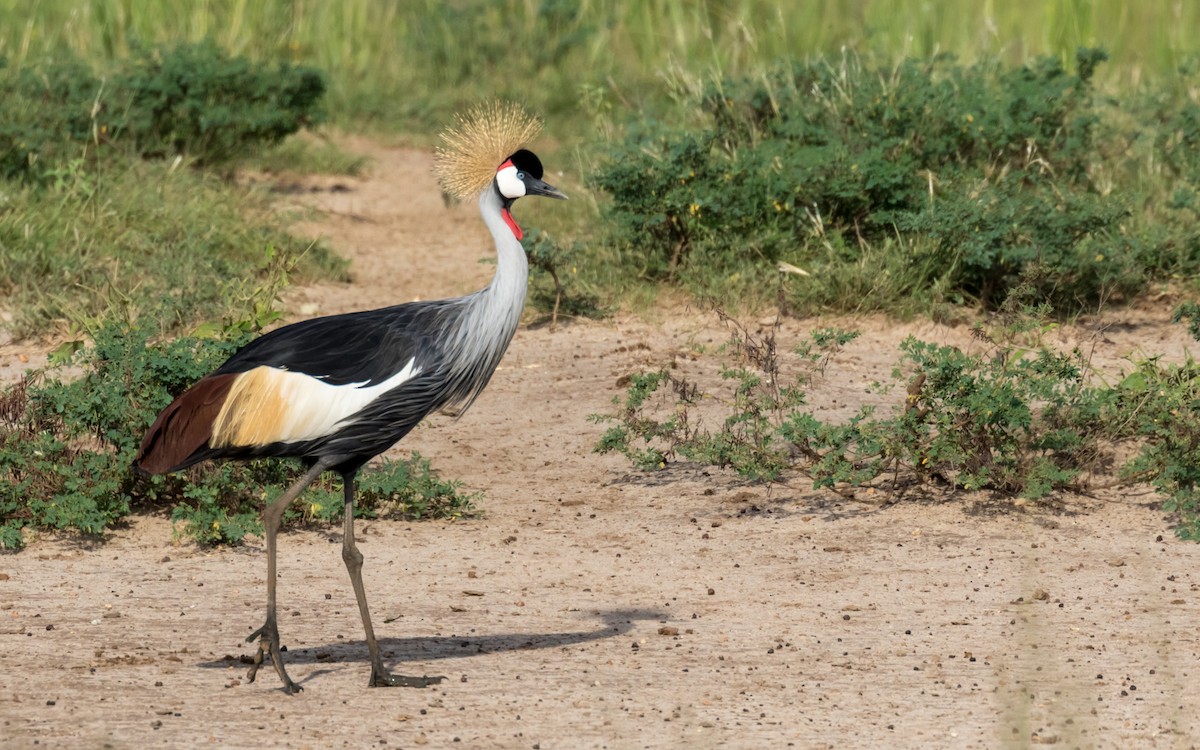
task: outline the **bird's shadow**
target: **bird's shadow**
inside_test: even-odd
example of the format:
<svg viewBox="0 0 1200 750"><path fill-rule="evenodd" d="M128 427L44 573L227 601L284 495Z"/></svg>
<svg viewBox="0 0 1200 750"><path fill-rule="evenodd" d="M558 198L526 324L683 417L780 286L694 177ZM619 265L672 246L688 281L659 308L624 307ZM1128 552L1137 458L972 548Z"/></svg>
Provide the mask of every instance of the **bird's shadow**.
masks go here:
<svg viewBox="0 0 1200 750"><path fill-rule="evenodd" d="M462 636L457 635L386 638L379 638L378 643L385 660L394 665L409 662L463 658L497 652L559 648L621 636L631 631L640 620L668 620L668 615L657 611L640 609L619 609L596 612L600 625L592 629L549 633L523 632ZM364 639L311 646L284 652L285 665L293 665L369 662L368 651ZM197 663L202 668L227 668L232 664L244 663L247 657L226 656L220 659ZM306 675L300 682L306 682L331 670L318 670Z"/></svg>

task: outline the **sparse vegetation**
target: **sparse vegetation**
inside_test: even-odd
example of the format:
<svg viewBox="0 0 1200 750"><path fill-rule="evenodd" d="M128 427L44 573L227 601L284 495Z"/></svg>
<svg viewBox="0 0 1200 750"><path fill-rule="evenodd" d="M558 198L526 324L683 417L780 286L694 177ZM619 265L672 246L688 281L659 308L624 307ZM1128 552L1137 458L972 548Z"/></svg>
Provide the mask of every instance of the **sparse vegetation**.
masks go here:
<svg viewBox="0 0 1200 750"><path fill-rule="evenodd" d="M659 470L678 458L729 468L751 479L775 481L802 474L817 488L846 489L873 487L894 502L915 484L942 491L985 491L998 496L1038 501L1069 491L1087 490L1093 482L1150 483L1165 496L1165 508L1176 515L1180 536L1200 540L1200 476L1195 469L1198 426L1192 410L1200 378L1200 368L1190 358L1184 364L1164 364L1153 358L1138 360L1132 372L1114 386L1095 375L1082 351L1057 352L1039 340L1049 310L1010 302L1007 313L994 326L975 329L981 350L971 353L910 338L900 346L903 357L890 382L873 385L891 407L862 406L846 420L821 419L806 403L806 390L817 373L838 366L831 358L857 335L852 331L818 330L794 347L783 366L774 329L757 336L727 318L733 333L720 361L707 366L720 374L720 386L700 387L698 377L713 381L708 373L688 379L667 369L631 375L627 392L613 413L596 415L593 420L610 425L594 447L599 452L620 452L641 470ZM1117 467L1111 465L1122 443L1132 447L1132 458ZM1197 310L1189 305L1180 315L1193 317Z"/></svg>
<svg viewBox="0 0 1200 750"><path fill-rule="evenodd" d="M576 317L603 317L605 311L599 300L599 295L589 289L590 285L579 280L579 266L583 261L584 248L579 241L567 246L556 241L543 231L533 228L522 240L531 270L531 286L528 297L529 303L541 312L549 314L551 327L556 326L560 315Z"/></svg>

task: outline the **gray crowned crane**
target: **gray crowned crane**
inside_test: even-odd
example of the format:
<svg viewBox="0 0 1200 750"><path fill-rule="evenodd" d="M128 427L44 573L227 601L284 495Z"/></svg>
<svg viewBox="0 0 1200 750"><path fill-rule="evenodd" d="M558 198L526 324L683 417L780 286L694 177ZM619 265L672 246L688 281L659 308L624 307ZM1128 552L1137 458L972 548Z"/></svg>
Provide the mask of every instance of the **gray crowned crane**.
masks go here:
<svg viewBox="0 0 1200 750"><path fill-rule="evenodd" d="M361 573L364 558L354 542L355 476L362 466L406 436L426 415L449 406L464 412L487 385L514 335L525 301L528 271L521 230L510 212L517 198L538 195L565 200L566 195L542 180L543 168L537 156L522 147L540 132L540 123L515 104L495 103L474 108L443 134L434 169L445 192L460 198L477 199L481 216L493 237L498 260L492 283L479 291L459 298L413 302L375 310L317 318L281 327L251 342L167 406L149 428L135 460L135 468L150 474L174 472L205 460L286 457L299 459L308 471L262 511L268 565L266 622L246 639L260 642L247 679L252 682L265 657L270 659L288 694L302 690L284 670L276 614L276 552L278 531L285 508L324 471L338 472L344 483L344 536L342 553L357 600L372 664L369 686L425 686L444 679L390 674L384 667L373 630Z"/></svg>

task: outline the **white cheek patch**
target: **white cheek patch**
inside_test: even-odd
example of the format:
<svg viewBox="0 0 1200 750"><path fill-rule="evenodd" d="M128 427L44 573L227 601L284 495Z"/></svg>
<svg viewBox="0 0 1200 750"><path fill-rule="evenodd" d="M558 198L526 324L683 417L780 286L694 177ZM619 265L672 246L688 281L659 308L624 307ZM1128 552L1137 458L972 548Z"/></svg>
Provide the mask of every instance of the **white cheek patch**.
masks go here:
<svg viewBox="0 0 1200 750"><path fill-rule="evenodd" d="M516 167L509 164L503 167L497 172L496 179L498 187L502 195L509 199L514 199L526 196L525 183L517 177L518 171Z"/></svg>

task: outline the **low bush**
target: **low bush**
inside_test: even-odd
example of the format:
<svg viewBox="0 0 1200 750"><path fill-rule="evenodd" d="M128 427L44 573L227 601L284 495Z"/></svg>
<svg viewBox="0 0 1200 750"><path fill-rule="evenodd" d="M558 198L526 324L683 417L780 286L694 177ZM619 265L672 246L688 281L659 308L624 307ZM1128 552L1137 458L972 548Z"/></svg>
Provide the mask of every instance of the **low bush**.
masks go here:
<svg viewBox="0 0 1200 750"><path fill-rule="evenodd" d="M40 64L6 74L0 69L0 95L5 100L6 117L0 120L0 177L45 183L63 164L83 158L87 164L114 150L141 158L183 157L200 166L229 164L323 119L321 103L325 90L324 75L315 69L283 63L265 64L230 55L211 42L142 49L101 75L66 51Z"/></svg>
<svg viewBox="0 0 1200 750"><path fill-rule="evenodd" d="M94 345L75 354L70 361L85 371L81 378L61 379L42 372L0 395L0 549L17 549L23 544L23 528L52 528L98 535L136 508L169 508L180 533L203 543L234 542L260 529L258 515L263 505L301 475L298 463L276 460L198 465L175 475L144 477L135 474L131 463L145 431L159 411L196 380L213 369L255 332L255 324L225 326L216 337L183 337L163 344L152 343L153 327L108 325L97 331ZM407 462L386 461L361 477L356 512L365 515L388 513L408 517L454 517L470 513L475 496L463 493L457 483L440 479L425 460L415 455ZM326 522L341 515L342 492L326 479L309 490L287 517L292 521Z"/></svg>
<svg viewBox="0 0 1200 750"><path fill-rule="evenodd" d="M774 330L755 337L733 322L734 334L717 369L723 386L703 388L668 369L633 375L626 394L612 413L593 416L594 421L609 425L594 447L599 452L620 452L641 470L657 470L678 458L729 468L750 479L772 481L796 474L808 477L816 488L875 487L896 500L913 484L944 490L984 491L1000 497L1040 500L1067 491L1085 491L1101 476L1104 484L1149 483L1162 494L1164 509L1175 515L1181 537L1200 540L1200 423L1194 408L1200 393L1200 366L1189 358L1181 364L1166 364L1155 358L1135 361L1133 371L1114 386L1094 377L1081 351L1057 352L1039 342L1049 309L1024 306L994 326L975 330L982 349L975 354L910 338L901 345L902 360L890 383L875 384L873 390L891 404L890 412L866 405L847 419L823 420L806 403L806 388L854 332L819 330L793 349L788 369L780 366ZM1199 330L1200 308L1193 305L1179 310ZM1118 455L1132 456L1116 466Z"/></svg>
<svg viewBox="0 0 1200 750"><path fill-rule="evenodd" d="M324 75L316 69L282 62L274 64L256 63L242 57L228 55L212 41L142 50L128 61L114 80L114 99L125 107L116 128L141 157L184 155L203 165L222 164L239 158L324 120L321 103L326 87Z"/></svg>
<svg viewBox="0 0 1200 750"><path fill-rule="evenodd" d="M1135 222L1136 196L1111 189L1112 170L1097 170L1113 104L1094 95L1091 80L1105 53L1081 48L1073 71L1051 57L1013 68L987 63L964 66L948 56L875 68L848 54L840 62L791 62L754 78L718 80L694 97L701 123L671 124L650 120L631 126L591 178L612 200L604 209L605 243L617 249L630 272L655 281L680 281L694 288L724 288L718 299L736 298L743 277L764 278L783 260L810 273L803 281L789 286L793 306L861 309L863 304L892 310L914 292L934 301L975 301L994 308L1038 266L1036 289L1043 297L1071 310L1138 291L1157 270L1151 261L1166 238ZM1190 108L1174 101L1162 104L1163 116L1182 135L1170 141L1180 153L1191 131ZM1117 146L1137 140L1139 135L1119 133ZM759 294L768 301L776 286L768 282ZM852 292L872 288L870 299ZM864 280L847 284L855 272Z"/></svg>
<svg viewBox="0 0 1200 750"><path fill-rule="evenodd" d="M589 285L579 279L578 268L583 252L582 243L577 242L567 245L557 242L546 232L532 228L522 240L531 271L529 303L540 312L549 313L552 327L556 325L560 315L596 318L603 317L605 312L597 294L589 289Z"/></svg>

